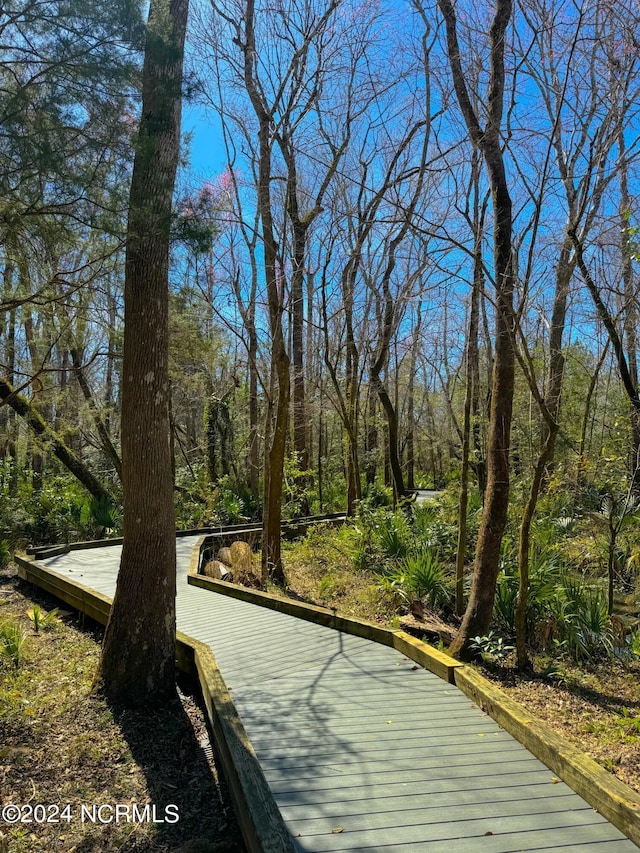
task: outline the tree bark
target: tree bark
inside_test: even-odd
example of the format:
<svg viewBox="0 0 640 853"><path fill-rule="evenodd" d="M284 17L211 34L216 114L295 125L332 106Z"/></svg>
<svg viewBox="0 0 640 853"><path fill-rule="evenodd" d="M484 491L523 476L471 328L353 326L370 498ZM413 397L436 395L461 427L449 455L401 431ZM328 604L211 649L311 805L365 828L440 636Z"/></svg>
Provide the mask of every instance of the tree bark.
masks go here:
<svg viewBox="0 0 640 853"><path fill-rule="evenodd" d="M245 40L243 46L244 70L244 83L258 122L258 208L260 217L264 257L264 271L272 345L272 391L276 394L274 424L270 434L272 440L265 450L263 530L262 535L262 574L278 581L284 580L281 556L281 502L290 400L290 363L283 328L284 294L284 279L277 269L278 253L273 221L271 193L272 167L272 115L264 103L262 90L256 75L255 0L247 0L245 10ZM267 417L271 417L272 409L270 405Z"/></svg>
<svg viewBox="0 0 640 853"><path fill-rule="evenodd" d="M487 464L488 472L484 509L477 541L473 579L469 602L459 631L451 647L451 653L467 659L471 654L470 644L473 636L486 634L492 616L502 537L506 526L509 492L509 456L515 368L513 295L514 285L512 258L512 204L507 182L500 135L503 107L505 73L504 58L505 33L512 14L512 0L497 0L490 30L490 72L486 127L482 130L470 100L461 63L455 13L451 0L438 0L446 28L448 54L457 98L473 145L483 153L491 184L494 215L495 325L495 347L489 427Z"/></svg>
<svg viewBox="0 0 640 853"><path fill-rule="evenodd" d="M629 219L631 208L631 199L629 189L629 166L626 154L624 133L621 128L618 134L618 147L620 170L620 196L619 209L623 282L624 292L624 330L626 353L631 381L634 387L638 389L637 338L637 324L638 320L637 301L637 290L633 268L633 257L629 227ZM629 455L629 473L634 494L640 497L640 413L634 405L630 406L631 436Z"/></svg>
<svg viewBox="0 0 640 853"><path fill-rule="evenodd" d="M175 696L175 589L176 583L175 522L170 434L170 386L168 370L168 264L172 199L179 154L182 70L189 0L151 0L147 29L142 84L142 110L130 194L125 276L125 328L122 401L122 446L124 510L124 541L117 587L104 640L97 682L110 700L135 707L163 703Z"/></svg>
<svg viewBox="0 0 640 853"><path fill-rule="evenodd" d="M463 591L466 551L468 494L470 461L472 403L477 396L476 382L479 375L477 363L478 340L480 295L483 287L482 252L482 238L483 228L480 218L476 217L476 232L474 236L474 271L467 341L466 364L466 383L464 409L461 482L460 486L458 520L459 526L456 560L456 612L460 617L464 611L464 596ZM477 184L476 186L476 203L477 201Z"/></svg>
<svg viewBox="0 0 640 853"><path fill-rule="evenodd" d="M407 429L406 452L407 487L411 491L415 489L415 380L417 365L417 355L419 344L422 320L422 314L420 306L418 306L416 323L414 329L410 360L407 399Z"/></svg>

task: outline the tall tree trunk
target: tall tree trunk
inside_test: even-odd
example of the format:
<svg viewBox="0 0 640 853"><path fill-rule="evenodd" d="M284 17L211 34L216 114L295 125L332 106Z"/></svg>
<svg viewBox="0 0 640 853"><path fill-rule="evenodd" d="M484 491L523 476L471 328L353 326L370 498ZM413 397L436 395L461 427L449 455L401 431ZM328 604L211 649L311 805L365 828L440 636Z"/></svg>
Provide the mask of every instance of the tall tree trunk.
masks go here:
<svg viewBox="0 0 640 853"><path fill-rule="evenodd" d="M300 221L294 187L289 194L295 199L289 203L290 215L293 221L294 243L293 271L291 277L292 358L291 369L292 377L293 419L293 444L299 469L306 473L309 466L308 431L304 359L304 286L307 233L309 224L305 221ZM301 495L301 515L309 515L309 510L306 489L308 482L307 474L303 474L296 483Z"/></svg>
<svg viewBox="0 0 640 853"><path fill-rule="evenodd" d="M40 492L42 488L44 463L43 454L38 442L31 442L31 448L29 456L32 478L31 483L33 492ZM23 323L25 338L31 361L31 371L32 375L39 373L37 348L34 333L34 325L31 310L27 310ZM19 271L20 281L19 285L22 291L27 287L27 271L22 264ZM47 423L46 410L40 417ZM32 400L31 408L35 411ZM39 381L39 388L42 389L42 385Z"/></svg>
<svg viewBox="0 0 640 853"><path fill-rule="evenodd" d="M295 203L290 202L289 209L294 207L295 211L293 233L293 268L291 278L292 357L291 370L292 378L293 444L300 470L306 471L309 464L307 437L308 430L305 385L304 354L304 280L308 224L300 221L296 198ZM291 190L289 194L295 196L295 190Z"/></svg>
<svg viewBox="0 0 640 853"><path fill-rule="evenodd" d="M104 422L105 428L110 437L112 436L112 426L111 422L112 410L115 404L114 395L114 375L116 372L116 361L118 356L116 352L117 342L116 326L117 316L117 310L116 299L112 292L112 284L109 280L107 285L108 289L107 293L109 320L108 343L107 363L105 381L104 405L105 409Z"/></svg>
<svg viewBox="0 0 640 853"><path fill-rule="evenodd" d="M377 455L379 451L379 447L377 417L377 402L378 400L377 391L373 382L368 383L367 398L367 413L365 437L364 436L365 446L365 479L368 486L374 485L377 471Z"/></svg>
<svg viewBox="0 0 640 853"><path fill-rule="evenodd" d="M626 354L631 381L634 387L638 389L637 334L638 313L637 308L637 290L633 268L633 255L629 230L629 218L631 210L631 200L628 181L629 164L627 159L624 133L621 128L618 135L618 145L620 176L620 193L619 212L621 235L621 247L624 296L624 330ZM640 497L640 412L635 406L630 405L631 443L629 455L629 473L634 494Z"/></svg>
<svg viewBox="0 0 640 853"><path fill-rule="evenodd" d="M119 455L111 440L107 427L102 418L84 373L80 352L74 346L70 351L74 374L84 397L90 409L103 451L114 467L118 478L122 481L122 467Z"/></svg>
<svg viewBox="0 0 640 853"><path fill-rule="evenodd" d="M512 12L512 0L497 0L490 30L490 73L486 128L481 128L469 97L461 64L455 13L451 0L437 0L445 21L448 52L455 90L472 143L483 153L491 184L494 215L495 325L495 348L488 441L488 474L484 509L477 541L473 579L469 602L459 631L451 647L451 652L464 658L471 655L470 642L475 635L486 633L492 617L502 537L506 526L509 492L509 456L515 368L513 295L514 285L512 258L512 204L507 182L500 135L502 121L505 73L504 56L505 36Z"/></svg>
<svg viewBox="0 0 640 853"><path fill-rule="evenodd" d="M578 454L581 466L585 462L587 435L591 409L591 402L596 389L600 373L606 359L611 341L608 337L604 343L602 351L590 379L584 404L584 412L582 421L581 436Z"/></svg>
<svg viewBox="0 0 640 853"><path fill-rule="evenodd" d="M528 374L531 390L539 404L542 416L542 440L520 526L518 555L519 585L515 615L516 653L517 665L520 670L527 670L531 666L528 654L527 622L526 617L528 605L530 581L529 570L530 546L530 533L538 501L545 477L554 459L556 440L559 428L559 416L564 370L563 339L570 282L575 266L572 250L573 244L566 234L561 250L556 270L556 282L549 339L549 369L544 398L540 400L535 377L530 370Z"/></svg>
<svg viewBox="0 0 640 853"><path fill-rule="evenodd" d="M407 487L410 491L415 489L415 404L414 400L415 394L415 380L417 365L417 358L422 322L422 307L418 305L416 322L414 328L410 360L407 399L407 441L406 445L407 455Z"/></svg>
<svg viewBox="0 0 640 853"><path fill-rule="evenodd" d="M476 384L479 373L477 363L480 297L484 282L482 263L482 241L483 227L479 216L476 216L474 240L474 263L466 358L466 381L462 451L462 463L458 518L459 528L456 559L456 613L461 616L464 610L464 568L466 557L468 492L470 461L471 429L472 404L475 396L477 400L477 389ZM475 202L477 207L477 185L476 185Z"/></svg>
<svg viewBox="0 0 640 853"><path fill-rule="evenodd" d="M1 456L3 463L3 479L6 483L7 492L11 495L16 494L18 481L17 474L17 436L15 426L15 411L9 407L3 406L0 409L0 432ZM15 340L16 334L16 310L13 308L6 313L7 323L3 329L4 347L3 357L6 379L11 386L14 381L16 354ZM13 263L6 261L3 276L3 300L9 302L13 295L13 282L15 267Z"/></svg>
<svg viewBox="0 0 640 853"><path fill-rule="evenodd" d="M355 285L354 278L356 272L349 269L346 275L343 275L343 283L346 335L346 399L347 431L345 439L347 443L347 516L355 515L357 502L361 499L361 485L359 469L358 448L359 418L359 393L358 380L359 358L353 324L353 297Z"/></svg>
<svg viewBox="0 0 640 853"><path fill-rule="evenodd" d="M255 0L247 0L245 7L245 38L243 46L244 70L244 83L258 122L258 186L257 191L264 257L264 271L272 345L271 364L271 388L276 395L274 420L269 443L265 445L263 530L262 535L262 574L278 581L284 580L281 556L281 502L289 413L290 391L290 364L283 327L285 276L277 270L278 250L274 229L271 193L272 169L272 115L264 101L262 88L257 77L255 30Z"/></svg>
<svg viewBox="0 0 640 853"><path fill-rule="evenodd" d="M130 192L125 277L125 329L122 400L122 437L124 513L124 543L116 591L104 640L98 678L103 691L111 700L134 706L163 703L175 696L175 594L176 582L175 521L170 433L170 386L168 370L168 268L172 198L179 155L182 71L189 0L151 0L147 28L142 84L142 110Z"/></svg>
<svg viewBox="0 0 640 853"><path fill-rule="evenodd" d="M249 332L249 362L248 366L249 378L249 429L247 463L247 474L249 490L253 498L257 503L259 496L260 449L259 444L259 415L257 359L258 349L257 335L254 328Z"/></svg>

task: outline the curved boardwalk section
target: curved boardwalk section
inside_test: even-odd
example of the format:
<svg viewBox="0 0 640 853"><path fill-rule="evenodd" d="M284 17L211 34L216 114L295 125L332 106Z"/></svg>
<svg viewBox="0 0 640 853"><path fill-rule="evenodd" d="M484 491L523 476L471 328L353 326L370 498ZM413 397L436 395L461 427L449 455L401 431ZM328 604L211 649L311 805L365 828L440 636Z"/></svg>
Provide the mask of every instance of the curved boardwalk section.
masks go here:
<svg viewBox="0 0 640 853"><path fill-rule="evenodd" d="M380 853L499 853L542 850L619 853L637 848L456 688L387 646L187 584L187 574L196 538L178 538L178 629L210 647L297 851L308 853L336 851L376 851ZM121 546L76 551L39 560L38 564L109 597L113 596Z"/></svg>

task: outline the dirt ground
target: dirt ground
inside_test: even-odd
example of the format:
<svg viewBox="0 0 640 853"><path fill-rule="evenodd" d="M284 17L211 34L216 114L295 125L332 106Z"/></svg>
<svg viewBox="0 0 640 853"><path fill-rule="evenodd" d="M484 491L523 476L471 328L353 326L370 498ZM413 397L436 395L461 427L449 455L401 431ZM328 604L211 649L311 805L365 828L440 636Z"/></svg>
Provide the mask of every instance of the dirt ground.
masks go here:
<svg viewBox="0 0 640 853"><path fill-rule="evenodd" d="M0 784L4 822L0 823L1 853L104 853L117 850L123 853L243 853L244 848L226 787L219 774L202 706L194 684L184 681L179 686L178 696L170 706L153 713L123 711L109 706L102 697L93 695L91 689L100 649L101 627L61 609L56 616L47 617L57 602L16 577L15 571L5 570L0 576L0 625L15 625L23 638L18 661L6 653L0 656ZM35 630L33 608L45 623Z"/></svg>
<svg viewBox="0 0 640 853"><path fill-rule="evenodd" d="M483 674L502 688L510 697L524 706L629 786L640 792L640 661L626 662L607 661L602 663L564 664L552 680L537 676L524 677L504 668L483 670Z"/></svg>

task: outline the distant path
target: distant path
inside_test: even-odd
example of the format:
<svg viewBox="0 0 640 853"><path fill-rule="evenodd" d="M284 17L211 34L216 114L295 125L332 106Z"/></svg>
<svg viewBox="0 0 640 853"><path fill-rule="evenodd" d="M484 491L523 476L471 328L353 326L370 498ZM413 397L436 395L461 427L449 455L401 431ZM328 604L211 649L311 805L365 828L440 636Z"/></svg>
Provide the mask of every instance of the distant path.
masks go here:
<svg viewBox="0 0 640 853"><path fill-rule="evenodd" d="M177 616L179 630L210 645L298 853L367 853L512 853L519 850L588 853L630 853L637 848L460 691L387 646L187 584L188 565L198 537L177 539L178 573ZM114 595L121 545L76 551L39 560L40 564L110 597Z"/></svg>
<svg viewBox="0 0 640 853"><path fill-rule="evenodd" d="M429 502L439 497L443 492L439 490L417 489L413 491L415 491L416 495L416 504L424 504Z"/></svg>

